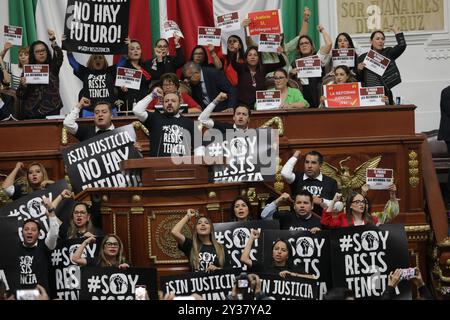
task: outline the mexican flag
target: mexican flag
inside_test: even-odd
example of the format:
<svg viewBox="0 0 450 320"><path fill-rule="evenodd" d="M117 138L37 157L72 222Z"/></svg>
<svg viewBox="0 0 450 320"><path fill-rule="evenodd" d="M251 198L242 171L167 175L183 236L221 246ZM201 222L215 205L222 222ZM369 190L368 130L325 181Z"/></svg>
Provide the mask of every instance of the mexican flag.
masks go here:
<svg viewBox="0 0 450 320"><path fill-rule="evenodd" d="M304 6L308 6L312 11L309 34L318 46L319 40L315 27L318 23L318 0L130 0L129 27L129 37L140 40L142 46L144 59L151 59L154 42L161 37L161 26L165 21L170 20L176 21L184 35L183 46L186 58L188 58L192 49L197 43L197 26L214 26L215 16L238 11L241 19L251 12L266 10L280 9L282 17L283 30L285 34L285 39L289 41L297 35L301 26ZM55 30L58 43L61 46L61 38L63 31L67 0L0 0L0 24L3 30L3 25L19 26L23 28L23 46L27 46L38 39L48 42L47 29ZM60 92L64 105L62 114L68 113L77 101L78 93L81 88L81 83L74 75L66 58L60 72ZM13 47L5 60L17 64L17 51L19 47ZM84 54L74 54L80 63L86 63L89 56ZM0 37L3 45L3 31ZM112 56L108 61L112 62Z"/></svg>

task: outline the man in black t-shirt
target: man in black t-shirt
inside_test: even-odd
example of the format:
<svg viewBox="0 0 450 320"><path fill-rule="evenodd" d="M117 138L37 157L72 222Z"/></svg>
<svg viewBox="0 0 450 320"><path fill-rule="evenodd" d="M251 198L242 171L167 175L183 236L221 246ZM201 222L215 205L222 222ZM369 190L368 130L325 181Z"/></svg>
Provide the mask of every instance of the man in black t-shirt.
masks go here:
<svg viewBox="0 0 450 320"><path fill-rule="evenodd" d="M301 154L301 151L296 151L293 156L286 163L283 167L281 174L283 178L291 187L291 192L294 196L302 190L308 190L313 195L314 203L314 212L320 215L322 214L322 209L320 205L323 203L327 204L330 203L334 196L338 191L337 183L334 179L322 174L321 171L321 167L323 163L323 155L316 151L311 151L306 154L304 164L304 172L292 172Z"/></svg>
<svg viewBox="0 0 450 320"><path fill-rule="evenodd" d="M49 289L48 277L49 267L49 250L53 250L56 246L59 230L59 223L55 213L55 209L49 199L44 197L42 202L47 210L47 215L49 219L49 228L44 242L38 239L40 232L40 223L36 220L32 219L28 219L23 223L22 232L23 242L21 242L17 258L18 274L19 278L17 282L17 288L35 288L38 283L48 291Z"/></svg>
<svg viewBox="0 0 450 320"><path fill-rule="evenodd" d="M105 101L101 101L97 103L94 107L94 126L90 125L85 125L79 126L76 122L79 116L80 110L84 108L89 107L91 104L90 100L84 97L82 97L75 107L71 111L66 117L64 121L64 127L72 134L81 142L91 138L98 134L105 133L103 132L114 130L115 128L112 122L113 114L112 107L111 103Z"/></svg>
<svg viewBox="0 0 450 320"><path fill-rule="evenodd" d="M321 227L320 219L313 211L313 195L306 190L302 190L295 196L294 211L280 212L277 210L281 203L289 200L293 201L288 193L284 193L274 201L265 207L261 214L262 219L276 219L280 221L280 228L283 230L300 230L309 231L313 233L320 231Z"/></svg>
<svg viewBox="0 0 450 320"><path fill-rule="evenodd" d="M152 112L146 111L147 105L152 101L152 94L148 95L137 103L132 110L136 116L150 132L150 157L157 157L184 156L189 156L193 153L194 133L194 124L193 120L184 117L179 113L180 103L180 97L178 93L169 93L164 96L163 107L163 113Z"/></svg>

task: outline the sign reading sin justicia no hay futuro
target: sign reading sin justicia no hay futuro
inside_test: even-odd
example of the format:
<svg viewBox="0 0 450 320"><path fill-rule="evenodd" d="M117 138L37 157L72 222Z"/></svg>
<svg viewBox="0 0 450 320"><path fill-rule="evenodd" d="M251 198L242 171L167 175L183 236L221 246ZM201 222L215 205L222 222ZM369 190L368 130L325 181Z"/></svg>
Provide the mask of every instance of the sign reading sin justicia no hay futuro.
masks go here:
<svg viewBox="0 0 450 320"><path fill-rule="evenodd" d="M375 30L383 30L388 31L391 25L397 25L402 32L425 32L441 30L445 28L444 22L445 17L443 0L337 0L337 11L339 32L346 32L350 34L366 33L370 33Z"/></svg>

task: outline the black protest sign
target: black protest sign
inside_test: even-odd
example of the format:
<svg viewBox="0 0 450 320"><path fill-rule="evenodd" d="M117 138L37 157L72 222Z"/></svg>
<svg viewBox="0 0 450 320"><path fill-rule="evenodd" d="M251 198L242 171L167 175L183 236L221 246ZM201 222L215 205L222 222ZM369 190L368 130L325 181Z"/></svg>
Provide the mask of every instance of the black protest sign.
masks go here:
<svg viewBox="0 0 450 320"><path fill-rule="evenodd" d="M52 201L65 189L68 189L68 183L64 180L60 180L50 185L44 190L39 190L24 196L11 203L6 204L0 208L0 217L15 217L20 222L24 221L31 218L39 221L41 225L39 239L44 239L49 229L49 222L46 213L46 209L42 202L42 197L45 196ZM21 231L22 227L21 223L19 223L18 230L19 232L19 236L22 237ZM59 211L57 207L56 214L58 215Z"/></svg>
<svg viewBox="0 0 450 320"><path fill-rule="evenodd" d="M68 51L92 54L126 54L128 49L125 40L128 36L129 1L125 0L119 1L68 0L65 18L64 34L66 38L63 42L63 49Z"/></svg>
<svg viewBox="0 0 450 320"><path fill-rule="evenodd" d="M7 291L11 288L17 288L19 276L19 271L17 267L17 258L20 253L18 231L19 223L16 217L0 217L0 243L3 245L0 245L0 279L5 283Z"/></svg>
<svg viewBox="0 0 450 320"><path fill-rule="evenodd" d="M87 188L116 187L126 187L141 186L141 181L140 174L131 172L122 172L120 165L121 161L131 159L142 158L142 154L133 146L136 139L136 134L132 125L127 125L99 135L63 150L62 155L72 186L77 193Z"/></svg>
<svg viewBox="0 0 450 320"><path fill-rule="evenodd" d="M79 300L79 293L81 284L80 267L72 262L71 258L76 250L86 238L79 238L75 239L68 239L61 241L55 249L50 252L50 261L52 270L50 280L50 284L52 295L55 298L65 300ZM97 257L99 244L102 242L102 238L96 238L96 242L87 244L83 252L82 257L89 258L93 258Z"/></svg>
<svg viewBox="0 0 450 320"><path fill-rule="evenodd" d="M306 273L315 277L319 287L319 299L322 299L324 294L327 292L331 284L330 255L330 243L328 237L328 232L324 231L313 234L308 231L271 230L270 230L267 230L262 233L264 248L264 266L269 267L273 264L272 252L274 243L280 239L286 240L290 245L290 263L294 272Z"/></svg>
<svg viewBox="0 0 450 320"><path fill-rule="evenodd" d="M379 227L366 225L367 226L361 226L338 229L330 233L332 261L333 283L333 287L347 287L353 291L357 299L376 299L380 297L387 287L389 273L397 268L404 268L409 266L408 251L406 235L403 225L383 225ZM401 281L396 289L396 299L411 299L410 284L406 281Z"/></svg>
<svg viewBox="0 0 450 320"><path fill-rule="evenodd" d="M228 182L249 182L274 181L277 167L278 147L278 131L273 129L265 128L267 129L258 128L260 129L235 130L230 128L223 133L215 129L208 130L204 137L204 145L208 144L206 147L206 155L209 157L223 157L227 160L226 164L217 164L212 166L212 170L210 180L215 183Z"/></svg>
<svg viewBox="0 0 450 320"><path fill-rule="evenodd" d="M215 234L216 240L224 246L226 256L228 261L228 265L234 268L241 268L244 270L248 269L246 265L241 263L240 260L242 252L249 239L251 234L250 229L258 229L259 231L269 229L279 229L279 220L256 220L254 221L238 222L216 223L214 225ZM255 261L261 261L262 245L261 239L256 239L250 252L250 257Z"/></svg>
<svg viewBox="0 0 450 320"><path fill-rule="evenodd" d="M160 287L164 294L169 293L173 293L177 296L184 296L191 295L195 293L201 295L204 300L225 300L227 296L231 291L235 281L236 276L241 272L239 270L226 269L208 273L199 272L193 273L186 273L181 275L171 276L160 276Z"/></svg>
<svg viewBox="0 0 450 320"><path fill-rule="evenodd" d="M257 273L261 280L261 291L272 297L276 300L317 300L319 297L319 288L316 280L306 278L289 276L284 279L277 275Z"/></svg>
<svg viewBox="0 0 450 320"><path fill-rule="evenodd" d="M81 283L80 300L135 300L135 290L137 286L145 286L147 290L150 300L157 300L157 288L156 269L152 268L129 268L125 270L121 270L117 268L93 267L81 267Z"/></svg>

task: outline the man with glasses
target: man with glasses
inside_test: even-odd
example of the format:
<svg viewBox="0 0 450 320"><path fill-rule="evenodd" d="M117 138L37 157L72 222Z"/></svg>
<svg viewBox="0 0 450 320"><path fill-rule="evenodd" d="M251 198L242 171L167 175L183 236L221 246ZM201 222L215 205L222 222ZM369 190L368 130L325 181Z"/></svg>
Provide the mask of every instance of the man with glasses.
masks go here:
<svg viewBox="0 0 450 320"><path fill-rule="evenodd" d="M232 108L236 105L236 93L235 88L232 87L228 80L222 72L214 68L208 67L201 67L197 64L191 61L189 61L184 65L182 70L185 78L187 79L192 91L192 96L195 101L197 101L203 110L209 105L220 92L226 93L228 97L227 101L223 101L217 105L215 111L223 111Z"/></svg>
<svg viewBox="0 0 450 320"><path fill-rule="evenodd" d="M338 191L337 183L334 179L322 174L321 171L321 167L323 163L323 157L318 151L311 151L306 154L304 162L304 172L294 172L294 168L301 154L301 151L296 151L293 156L286 163L283 167L281 174L285 181L290 184L292 194L295 195L302 190L308 190L313 195L314 201L314 212L321 215L322 211L321 204L325 203L326 206Z"/></svg>
<svg viewBox="0 0 450 320"><path fill-rule="evenodd" d="M201 109L198 103L188 94L184 92L179 92L180 85L178 77L173 73L166 73L161 76L160 81L160 87L158 87L153 91L156 96L150 103L147 108L147 109L151 111L157 109L162 109L163 99L164 95L170 93L179 93L181 97L182 101L181 105L185 104L189 113L201 112Z"/></svg>

